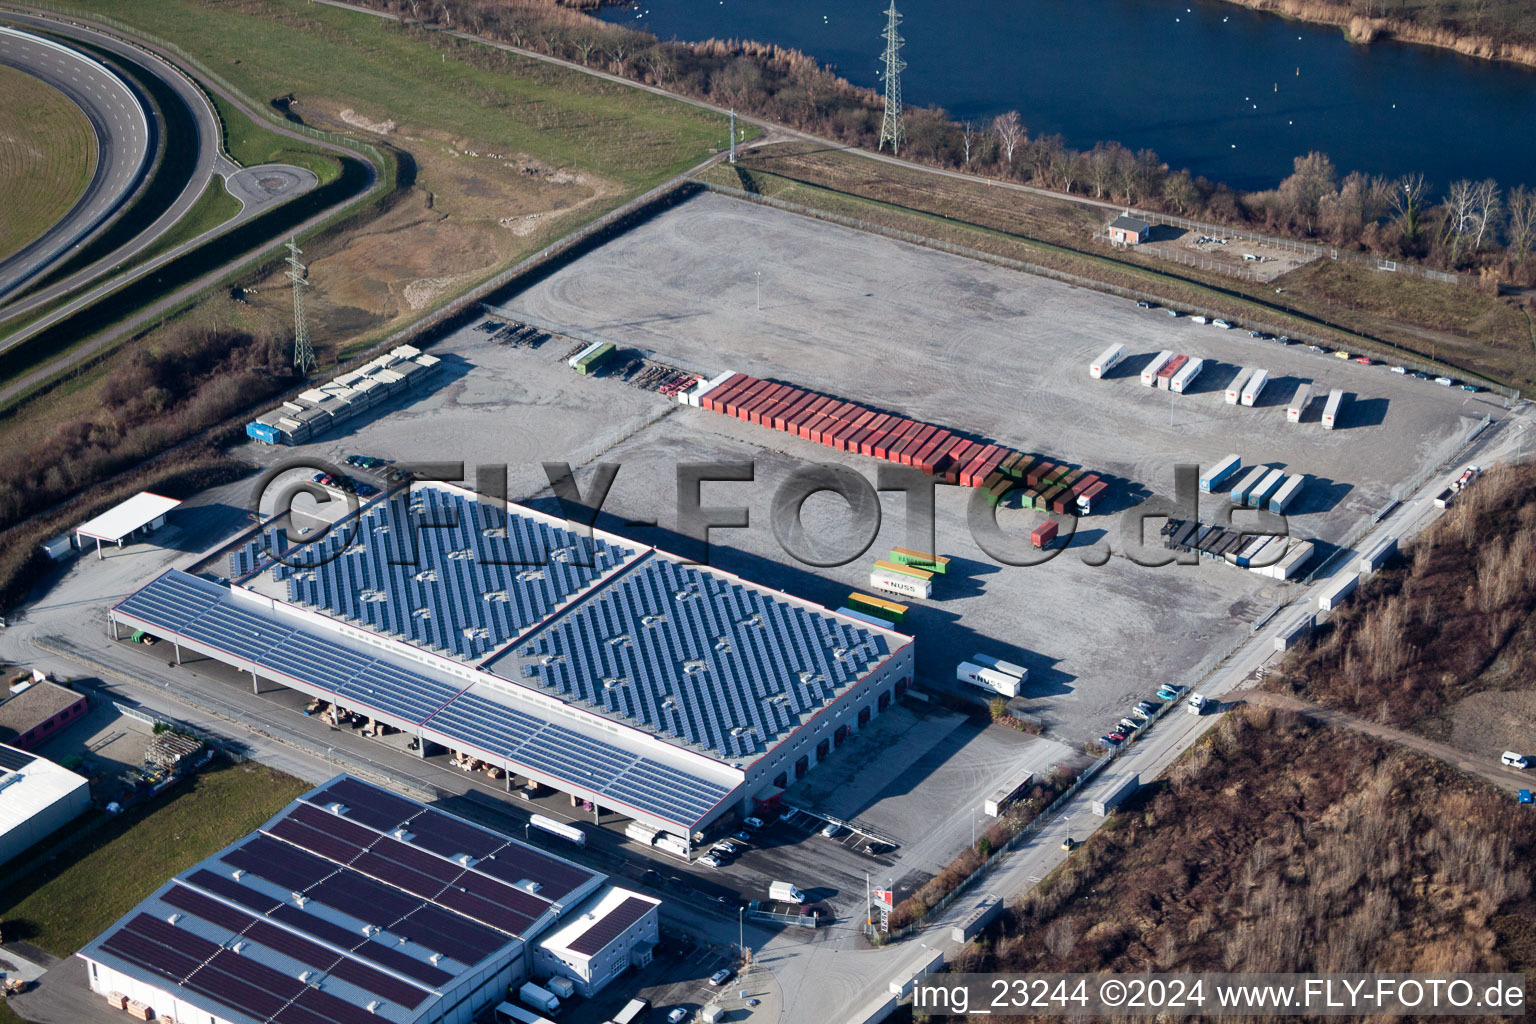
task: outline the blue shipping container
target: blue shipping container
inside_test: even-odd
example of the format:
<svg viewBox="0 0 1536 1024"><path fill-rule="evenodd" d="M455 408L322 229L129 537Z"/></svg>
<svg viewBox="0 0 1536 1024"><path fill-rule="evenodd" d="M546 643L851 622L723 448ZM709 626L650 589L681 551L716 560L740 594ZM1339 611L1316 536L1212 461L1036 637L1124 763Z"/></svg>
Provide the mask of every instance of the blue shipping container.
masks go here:
<svg viewBox="0 0 1536 1024"><path fill-rule="evenodd" d="M249 437L268 444L279 444L279 433L276 427L256 421L253 421L247 424L246 432Z"/></svg>
<svg viewBox="0 0 1536 1024"><path fill-rule="evenodd" d="M1239 455L1231 454L1216 465L1208 474L1201 477L1199 483L1200 490L1208 493L1219 487L1242 469Z"/></svg>

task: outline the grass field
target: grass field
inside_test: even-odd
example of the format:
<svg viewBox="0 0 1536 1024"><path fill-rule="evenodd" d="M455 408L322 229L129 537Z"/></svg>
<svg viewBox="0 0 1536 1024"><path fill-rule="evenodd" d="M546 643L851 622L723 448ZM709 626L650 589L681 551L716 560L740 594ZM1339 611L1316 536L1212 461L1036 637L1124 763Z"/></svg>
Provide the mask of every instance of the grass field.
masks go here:
<svg viewBox="0 0 1536 1024"><path fill-rule="evenodd" d="M64 216L83 192L96 166L96 141L85 115L65 96L39 80L10 67L0 66L0 128L0 182L5 182L5 197L0 203L0 259L4 259L31 242Z"/></svg>
<svg viewBox="0 0 1536 1024"><path fill-rule="evenodd" d="M10 934L31 942L58 957L70 956L175 874L187 868L256 828L309 786L256 763L230 765L216 762L215 766L150 803L76 835L73 841L39 859L39 866L6 888L0 911Z"/></svg>
<svg viewBox="0 0 1536 1024"><path fill-rule="evenodd" d="M725 143L725 120L676 101L458 39L406 29L374 17L295 0L238 0L214 5L185 0L142 0L132 5L96 0L72 7L121 19L175 42L259 102L296 96L295 112L307 118L312 104L329 99L344 104L366 120L436 128L478 147L497 147L506 154L525 153L555 164L584 168L631 186L650 186L698 161L707 147Z"/></svg>
<svg viewBox="0 0 1536 1024"><path fill-rule="evenodd" d="M273 163L283 163L304 167L314 172L323 186L340 174L340 164L336 157L323 151L309 147L269 130L242 113L231 103L217 94L210 94L223 126L225 149L229 156L244 167Z"/></svg>

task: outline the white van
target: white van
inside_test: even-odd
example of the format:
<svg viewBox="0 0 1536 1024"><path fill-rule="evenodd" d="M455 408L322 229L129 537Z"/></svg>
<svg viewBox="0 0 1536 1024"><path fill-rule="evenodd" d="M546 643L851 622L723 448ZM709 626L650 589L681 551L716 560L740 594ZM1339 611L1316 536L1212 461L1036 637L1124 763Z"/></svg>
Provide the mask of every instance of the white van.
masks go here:
<svg viewBox="0 0 1536 1024"><path fill-rule="evenodd" d="M1523 770L1528 767L1529 762L1526 757L1511 751L1506 751L1502 753L1501 761L1504 766Z"/></svg>

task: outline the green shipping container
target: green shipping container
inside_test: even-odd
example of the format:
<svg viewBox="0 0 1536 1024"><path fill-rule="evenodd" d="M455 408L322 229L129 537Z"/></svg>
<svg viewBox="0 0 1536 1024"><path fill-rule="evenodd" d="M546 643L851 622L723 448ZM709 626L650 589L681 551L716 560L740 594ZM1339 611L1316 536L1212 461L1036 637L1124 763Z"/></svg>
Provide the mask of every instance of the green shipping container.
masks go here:
<svg viewBox="0 0 1536 1024"><path fill-rule="evenodd" d="M947 572L948 557L937 556L900 547L891 549L889 560L898 564L912 566L929 572L942 574Z"/></svg>
<svg viewBox="0 0 1536 1024"><path fill-rule="evenodd" d="M578 373L585 375L592 373L614 352L614 346L610 343L605 343L588 356L581 360L575 367Z"/></svg>

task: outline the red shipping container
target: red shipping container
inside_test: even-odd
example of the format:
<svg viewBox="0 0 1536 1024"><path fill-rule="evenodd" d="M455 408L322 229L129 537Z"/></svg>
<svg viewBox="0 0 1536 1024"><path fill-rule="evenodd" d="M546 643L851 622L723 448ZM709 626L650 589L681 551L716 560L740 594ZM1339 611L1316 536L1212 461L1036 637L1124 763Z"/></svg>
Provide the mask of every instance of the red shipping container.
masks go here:
<svg viewBox="0 0 1536 1024"><path fill-rule="evenodd" d="M971 441L955 438L946 450L955 464L957 472L964 467L971 457L980 452L981 446Z"/></svg>
<svg viewBox="0 0 1536 1024"><path fill-rule="evenodd" d="M905 419L900 419L888 430L886 434L874 448L874 456L883 459L889 459L891 455L891 450L910 434L912 426L912 421Z"/></svg>
<svg viewBox="0 0 1536 1024"><path fill-rule="evenodd" d="M862 444L866 442L869 437L873 436L872 431L867 427L862 427L857 429L844 440L843 450L856 454L860 454Z"/></svg>
<svg viewBox="0 0 1536 1024"><path fill-rule="evenodd" d="M930 424L921 424L920 429L913 434L909 440L903 442L898 449L898 460L900 464L909 466L914 465L914 458L923 448L938 428Z"/></svg>
<svg viewBox="0 0 1536 1024"><path fill-rule="evenodd" d="M953 435L946 429L938 427L918 452L914 455L912 464L923 471L932 473L937 459L954 441Z"/></svg>
<svg viewBox="0 0 1536 1024"><path fill-rule="evenodd" d="M853 422L841 421L831 432L823 432L823 443L836 449L843 450L846 439L851 436L859 429Z"/></svg>
<svg viewBox="0 0 1536 1024"><path fill-rule="evenodd" d="M748 376L738 374L733 383L728 383L707 394L704 399L706 406L721 414L728 414L728 405L738 397L756 380Z"/></svg>
<svg viewBox="0 0 1536 1024"><path fill-rule="evenodd" d="M1056 471L1056 466L1052 463L1042 459L1030 467L1025 478L1026 484L1031 487L1037 486L1045 476Z"/></svg>
<svg viewBox="0 0 1536 1024"><path fill-rule="evenodd" d="M890 427L897 419L889 414L882 414L877 416L867 424L870 433L860 441L858 450L861 455L873 455L872 443L883 437Z"/></svg>
<svg viewBox="0 0 1536 1024"><path fill-rule="evenodd" d="M776 430L785 430L785 415L796 407L803 399L803 393L797 393L793 388L789 394L780 396L771 408L765 409L760 417L763 425Z"/></svg>
<svg viewBox="0 0 1536 1024"><path fill-rule="evenodd" d="M883 443L889 432L886 428L875 428L868 437L862 440L859 445L860 454L871 457L875 456L877 447Z"/></svg>
<svg viewBox="0 0 1536 1024"><path fill-rule="evenodd" d="M841 425L841 421L823 413L810 425L807 431L807 438L813 442L823 444L827 443L827 434L837 427Z"/></svg>
<svg viewBox="0 0 1536 1024"><path fill-rule="evenodd" d="M813 415L799 426L798 435L808 440L819 441L819 431L822 426L833 421L823 414L818 413Z"/></svg>
<svg viewBox="0 0 1536 1024"><path fill-rule="evenodd" d="M725 404L725 412L734 417L740 417L743 405L749 402L767 387L769 383L754 378L751 383L738 390Z"/></svg>
<svg viewBox="0 0 1536 1024"><path fill-rule="evenodd" d="M979 485L994 473L999 471L999 467L1009 454L1008 450L999 446L994 446L993 452L984 459L973 474Z"/></svg>
<svg viewBox="0 0 1536 1024"><path fill-rule="evenodd" d="M730 394L744 382L749 379L746 374L736 373L704 395L701 404L704 408L717 412L721 411L720 406L721 400Z"/></svg>
<svg viewBox="0 0 1536 1024"><path fill-rule="evenodd" d="M1072 486L1073 495L1081 495L1091 486L1096 483L1100 482L1100 478L1095 474L1090 473L1077 480Z"/></svg>
<svg viewBox="0 0 1536 1024"><path fill-rule="evenodd" d="M983 465L994 456L1000 453L999 447L994 445L981 448L973 453L966 462L961 472L960 483L966 486L979 486L985 475L982 471Z"/></svg>
<svg viewBox="0 0 1536 1024"><path fill-rule="evenodd" d="M821 413L830 400L823 396L813 394L808 396L808 401L797 414L796 425L804 425Z"/></svg>
<svg viewBox="0 0 1536 1024"><path fill-rule="evenodd" d="M1049 520L1040 524L1032 531L1030 539L1033 546L1045 550L1055 539L1058 531L1058 523L1053 520Z"/></svg>
<svg viewBox="0 0 1536 1024"><path fill-rule="evenodd" d="M760 400L748 410L748 421L754 423L761 423L761 414L773 408L790 390L787 386L775 384L764 391Z"/></svg>

